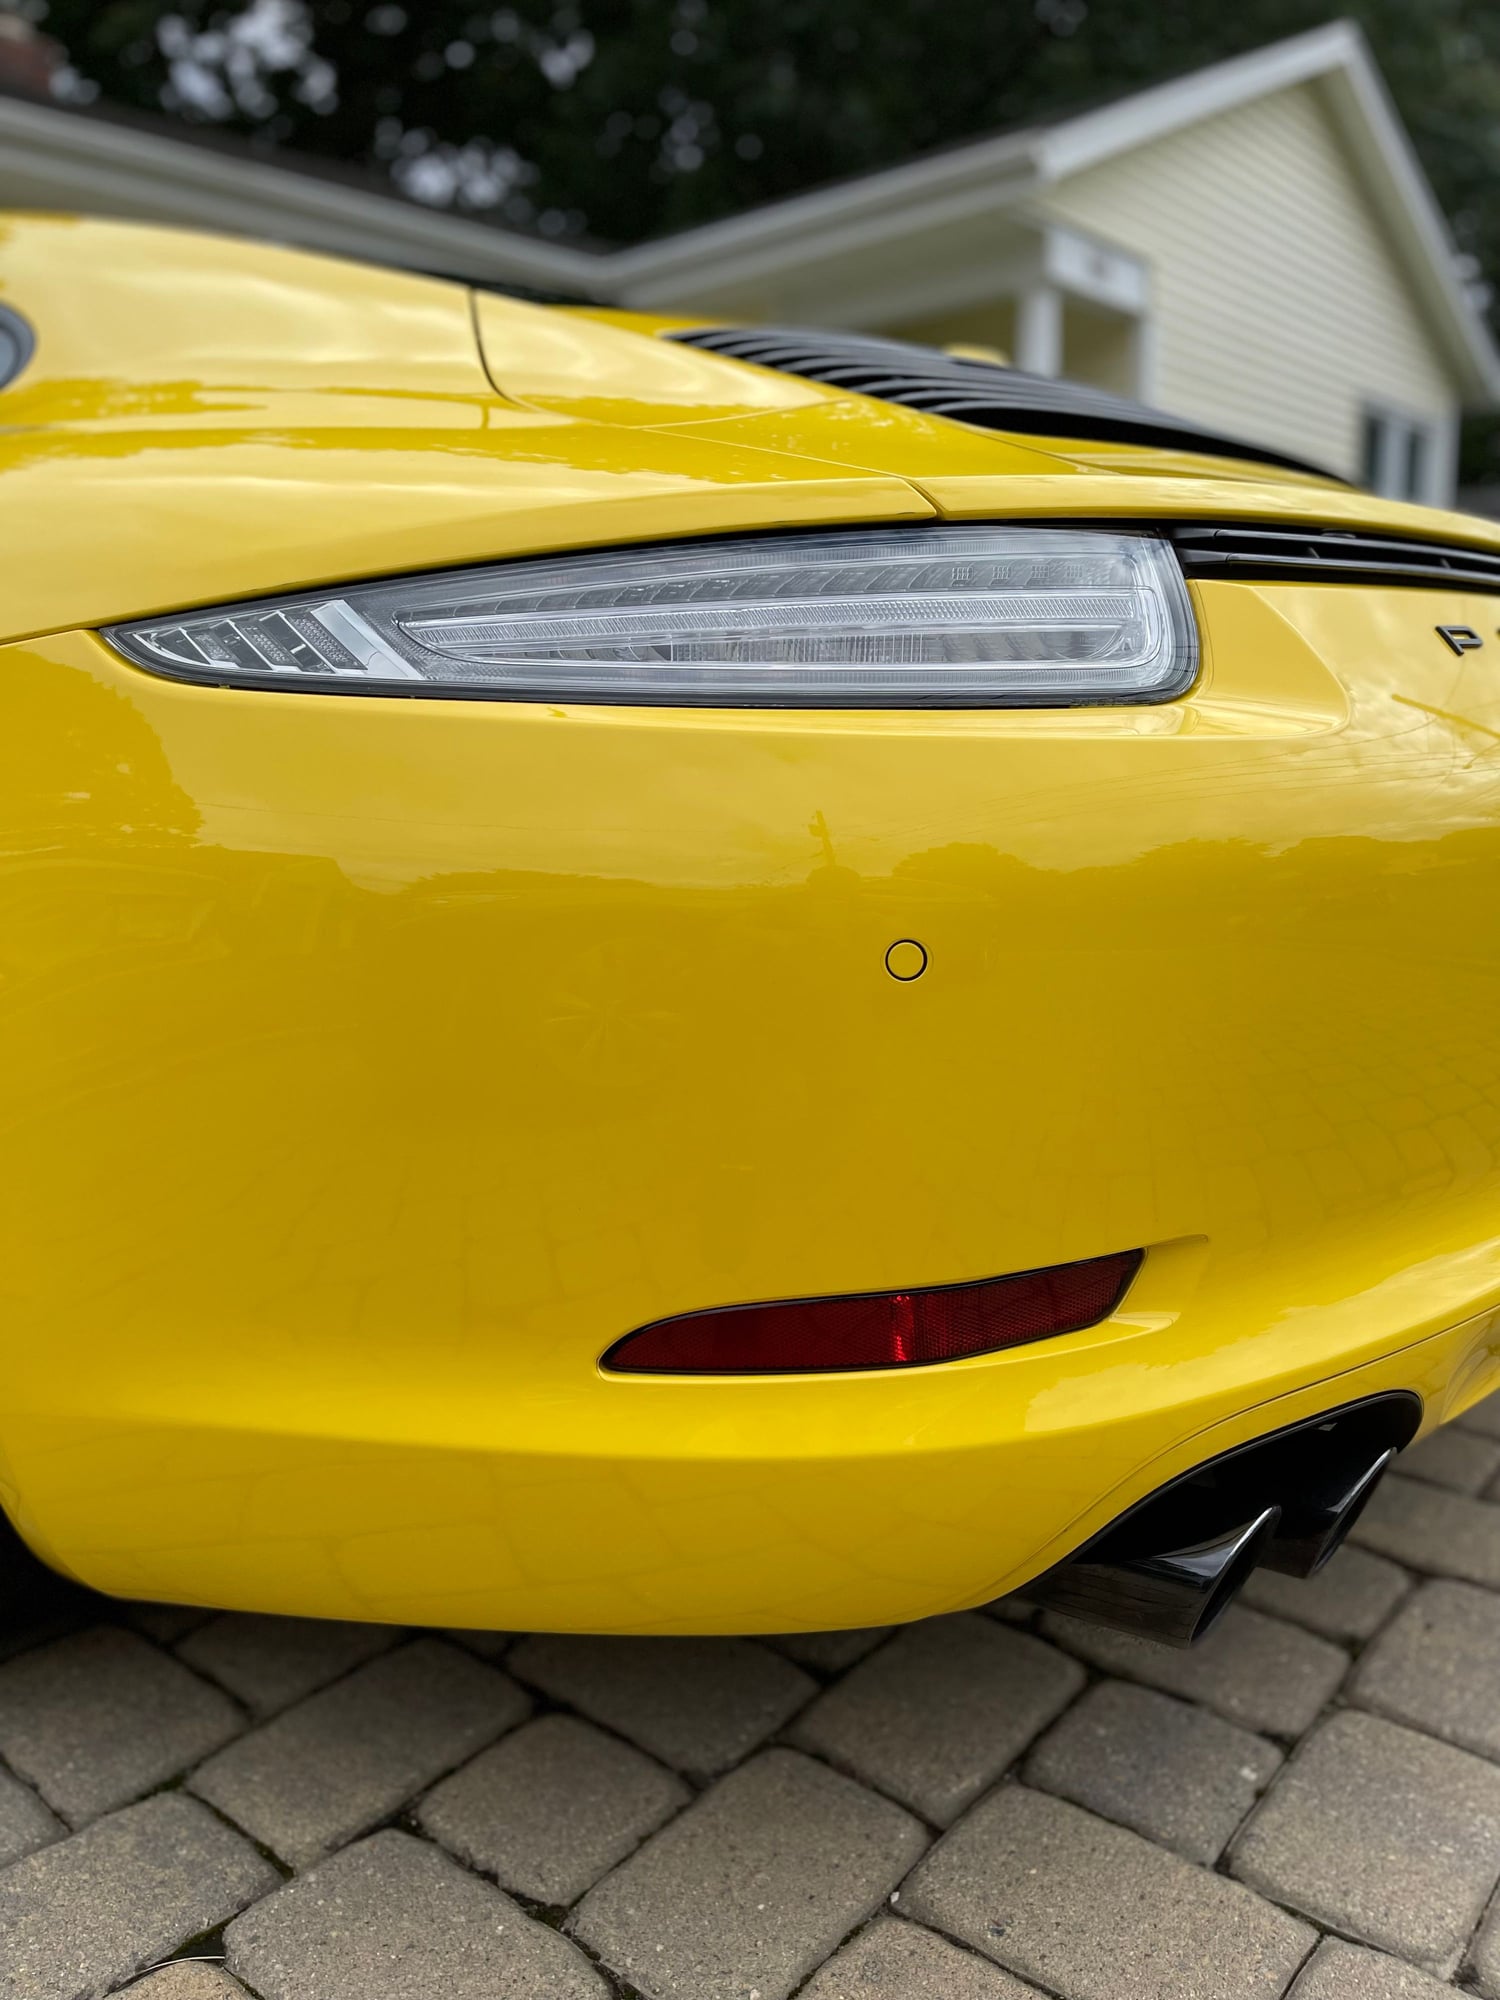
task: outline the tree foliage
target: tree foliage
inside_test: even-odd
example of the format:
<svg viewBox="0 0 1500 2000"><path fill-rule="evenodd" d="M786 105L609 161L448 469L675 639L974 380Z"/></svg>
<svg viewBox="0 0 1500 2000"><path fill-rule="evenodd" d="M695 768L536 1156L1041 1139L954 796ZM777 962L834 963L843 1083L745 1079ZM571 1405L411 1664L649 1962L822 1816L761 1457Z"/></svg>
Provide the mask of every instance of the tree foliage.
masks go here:
<svg viewBox="0 0 1500 2000"><path fill-rule="evenodd" d="M1326 10L1300 0L986 0L519 0L495 9L466 0L245 0L223 7L178 0L16 0L68 54L61 91L236 129L258 142L362 165L390 177L411 195L552 235L621 243L680 228L957 141L1094 102L1322 23ZM1482 0L1351 0L1475 278L1500 271L1500 8Z"/></svg>

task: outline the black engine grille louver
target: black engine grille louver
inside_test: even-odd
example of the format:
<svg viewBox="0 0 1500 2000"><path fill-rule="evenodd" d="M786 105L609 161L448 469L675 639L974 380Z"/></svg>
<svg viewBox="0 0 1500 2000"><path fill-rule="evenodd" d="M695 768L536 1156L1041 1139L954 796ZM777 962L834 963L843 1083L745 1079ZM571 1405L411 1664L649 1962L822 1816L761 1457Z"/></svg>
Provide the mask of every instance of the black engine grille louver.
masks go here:
<svg viewBox="0 0 1500 2000"><path fill-rule="evenodd" d="M1441 588L1500 593L1500 553L1327 527L1302 529L1244 524L1179 526L1172 535L1185 575L1201 579L1359 583L1422 588Z"/></svg>
<svg viewBox="0 0 1500 2000"><path fill-rule="evenodd" d="M706 327L672 332L665 337L740 360L988 429L1161 446L1254 461L1326 477L1320 468L1276 452L1202 429L1193 423L1080 383L1038 376L995 363L961 358L912 343L815 329Z"/></svg>

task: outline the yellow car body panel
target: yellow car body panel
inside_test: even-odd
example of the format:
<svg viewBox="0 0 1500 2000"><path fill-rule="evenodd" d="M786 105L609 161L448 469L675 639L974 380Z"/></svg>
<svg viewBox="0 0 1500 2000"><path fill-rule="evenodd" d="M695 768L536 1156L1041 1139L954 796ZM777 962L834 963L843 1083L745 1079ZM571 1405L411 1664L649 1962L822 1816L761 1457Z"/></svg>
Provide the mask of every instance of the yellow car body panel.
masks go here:
<svg viewBox="0 0 1500 2000"><path fill-rule="evenodd" d="M747 443L741 448L662 431L633 434L504 399L485 373L464 288L285 251L166 231L52 218L0 218L0 302L19 308L39 332L36 355L0 405L0 542L7 555L0 639L295 587L458 564L540 549L826 521L931 517L933 506L899 475L839 467ZM554 318L539 307L502 302L520 323ZM645 341L601 331L599 339L646 347Z"/></svg>
<svg viewBox="0 0 1500 2000"><path fill-rule="evenodd" d="M772 378L734 364L629 363L650 333L577 314L564 368L521 308L431 282L210 240L17 219L0 229L0 294L37 327L37 360L0 398L0 527L9 553L0 604L1 1502L45 1558L105 1591L286 1612L541 1629L683 1632L881 1624L981 1602L1025 1581L1167 1478L1224 1447L1378 1389L1414 1389L1431 1427L1500 1383L1500 699L1486 650L1454 654L1433 627L1497 628L1493 596L1276 583L1193 585L1204 667L1186 697L1144 708L863 714L358 698L176 684L133 667L90 627L136 614L342 578L723 529L974 515L1320 519L1500 545L1495 529L1233 464L1012 441ZM1147 1261L1115 1313L1095 1328L952 1364L836 1376L629 1378L600 1366L615 1339L662 1316L737 1302L956 1283L1138 1247ZM896 938L924 943L926 975L893 981L883 959Z"/></svg>

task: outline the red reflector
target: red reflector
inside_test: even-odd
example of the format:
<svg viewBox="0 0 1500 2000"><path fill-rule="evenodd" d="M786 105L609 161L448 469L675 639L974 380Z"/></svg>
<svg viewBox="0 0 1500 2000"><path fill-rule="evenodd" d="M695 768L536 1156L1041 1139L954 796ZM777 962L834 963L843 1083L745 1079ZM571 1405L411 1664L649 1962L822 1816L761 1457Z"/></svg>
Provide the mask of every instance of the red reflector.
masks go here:
<svg viewBox="0 0 1500 2000"><path fill-rule="evenodd" d="M977 1283L918 1291L838 1297L717 1309L656 1322L622 1338L604 1357L604 1366L626 1372L691 1373L801 1372L885 1368L936 1363L989 1352L1092 1326L1114 1311L1139 1268L1144 1253L1135 1250Z"/></svg>

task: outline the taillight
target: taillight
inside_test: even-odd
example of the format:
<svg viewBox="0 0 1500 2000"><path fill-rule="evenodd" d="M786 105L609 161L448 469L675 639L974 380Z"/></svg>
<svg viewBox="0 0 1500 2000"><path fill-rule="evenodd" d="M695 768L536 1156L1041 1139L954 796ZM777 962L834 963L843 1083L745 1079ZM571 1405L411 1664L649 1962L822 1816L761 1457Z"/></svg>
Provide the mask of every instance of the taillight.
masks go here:
<svg viewBox="0 0 1500 2000"><path fill-rule="evenodd" d="M1158 531L1032 522L926 522L567 551L475 568L337 585L239 604L160 615L107 630L106 637L136 664L173 678L224 686L330 692L701 707L977 709L1159 703L1183 694L1198 674L1198 637L1191 600L1172 546Z"/></svg>
<svg viewBox="0 0 1500 2000"><path fill-rule="evenodd" d="M1093 1326L1116 1309L1141 1264L1143 1252L1133 1250L976 1283L931 1289L836 1297L716 1309L656 1322L623 1337L603 1356L604 1367L620 1372L689 1373L813 1372L927 1365L986 1353Z"/></svg>

